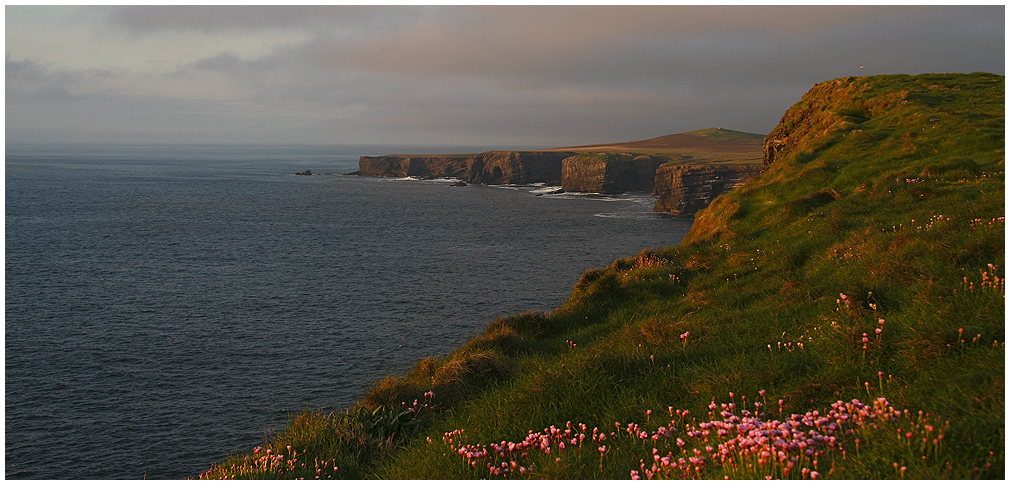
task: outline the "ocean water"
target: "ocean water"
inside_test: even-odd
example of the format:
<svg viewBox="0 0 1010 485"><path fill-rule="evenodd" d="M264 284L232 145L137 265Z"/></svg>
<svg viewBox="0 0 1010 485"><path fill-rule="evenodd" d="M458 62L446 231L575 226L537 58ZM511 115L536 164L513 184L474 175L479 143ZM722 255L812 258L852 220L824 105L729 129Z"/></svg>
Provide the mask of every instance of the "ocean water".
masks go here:
<svg viewBox="0 0 1010 485"><path fill-rule="evenodd" d="M451 186L452 181L356 177L341 174L357 169L357 156L393 153L453 153L474 151L472 147L170 146L7 145L5 170L5 478L15 479L177 479L194 477L233 453L247 452L283 426L290 415L308 409L340 410L349 407L371 383L390 373L404 372L419 358L445 354L482 330L494 318L528 310L550 310L563 302L583 271L649 247L677 245L691 223L651 212L653 198L643 194L619 196L543 195L544 187ZM314 176L292 175L310 169Z"/></svg>

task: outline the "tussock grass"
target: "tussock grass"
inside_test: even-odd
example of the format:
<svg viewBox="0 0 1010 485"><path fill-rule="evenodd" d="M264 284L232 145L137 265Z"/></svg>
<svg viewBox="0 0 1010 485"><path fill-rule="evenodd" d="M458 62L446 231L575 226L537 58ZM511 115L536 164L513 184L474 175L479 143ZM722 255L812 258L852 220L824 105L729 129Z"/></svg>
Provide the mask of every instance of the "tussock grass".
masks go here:
<svg viewBox="0 0 1010 485"><path fill-rule="evenodd" d="M1004 479L1005 374L1004 77L977 73L962 75L882 76L835 80L817 85L787 113L771 138L789 141L761 177L717 199L698 218L681 246L649 250L585 272L566 303L553 312L514 315L491 322L485 331L449 355L421 360L409 373L378 381L350 411L330 414L305 412L261 449L213 468L206 477L314 478L318 462L333 477L406 479L551 478L673 478Z"/></svg>

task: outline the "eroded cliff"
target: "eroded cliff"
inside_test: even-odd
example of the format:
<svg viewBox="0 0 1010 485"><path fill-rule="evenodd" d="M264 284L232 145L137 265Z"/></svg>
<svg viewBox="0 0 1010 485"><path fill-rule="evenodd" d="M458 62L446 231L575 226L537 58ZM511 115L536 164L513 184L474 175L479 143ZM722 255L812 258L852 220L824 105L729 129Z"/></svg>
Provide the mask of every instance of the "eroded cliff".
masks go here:
<svg viewBox="0 0 1010 485"><path fill-rule="evenodd" d="M610 194L615 194L627 192L652 192L655 186L656 172L658 167L671 159L665 156L639 155L627 153L613 154L600 153L596 154L581 154L568 157L562 161L562 187L565 191Z"/></svg>
<svg viewBox="0 0 1010 485"><path fill-rule="evenodd" d="M510 184L535 184L560 185L567 192L614 194L629 192L646 192L659 196L655 210L680 215L690 215L709 204L713 198L758 175L761 169L762 136L718 128L712 128L633 142L532 151L492 151L475 154L443 155L410 155L364 156L360 158L357 175L432 178L457 178L466 182L491 185Z"/></svg>
<svg viewBox="0 0 1010 485"><path fill-rule="evenodd" d="M543 183L551 185L560 185L562 180L562 160L574 153L568 152L530 151L490 151L478 154L450 155L391 155L375 157L364 156L360 157L358 175L433 178L458 178L467 182L493 185L510 184L526 184Z"/></svg>
<svg viewBox="0 0 1010 485"><path fill-rule="evenodd" d="M666 164L659 167L655 176L655 189L653 194L658 197L654 210L682 216L693 216L696 211L707 208L714 198L760 175L763 166L754 164L742 165L683 164Z"/></svg>

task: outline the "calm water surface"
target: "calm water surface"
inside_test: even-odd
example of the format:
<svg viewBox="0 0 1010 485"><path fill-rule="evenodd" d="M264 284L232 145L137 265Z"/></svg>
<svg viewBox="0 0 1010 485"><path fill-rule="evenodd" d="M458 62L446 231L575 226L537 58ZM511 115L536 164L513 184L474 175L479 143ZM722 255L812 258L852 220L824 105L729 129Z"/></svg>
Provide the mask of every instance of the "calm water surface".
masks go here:
<svg viewBox="0 0 1010 485"><path fill-rule="evenodd" d="M403 372L419 358L446 353L483 329L494 318L527 310L549 310L562 303L583 271L649 247L676 245L691 223L651 212L653 199L646 195L611 197L539 195L539 187L451 187L451 180L426 181L348 176L361 154L467 152L473 148L327 147L9 146L6 153L5 380L6 478L169 479L193 477L235 452L248 452L295 413L310 408L336 410L350 406L371 383L389 373ZM308 168L317 176L293 176Z"/></svg>

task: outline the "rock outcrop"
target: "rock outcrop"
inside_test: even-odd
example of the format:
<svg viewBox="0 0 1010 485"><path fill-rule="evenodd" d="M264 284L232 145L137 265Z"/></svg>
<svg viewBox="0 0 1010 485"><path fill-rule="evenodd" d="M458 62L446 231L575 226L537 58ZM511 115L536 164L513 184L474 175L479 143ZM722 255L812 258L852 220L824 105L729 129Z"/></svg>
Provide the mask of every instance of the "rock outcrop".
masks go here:
<svg viewBox="0 0 1010 485"><path fill-rule="evenodd" d="M478 154L414 156L394 155L374 157L360 156L358 175L432 178L458 178L467 182L493 185L508 184L524 184L543 183L551 185L560 185L562 180L562 160L574 154L570 152L536 151L491 151Z"/></svg>
<svg viewBox="0 0 1010 485"><path fill-rule="evenodd" d="M467 179L468 171L478 155L446 155L420 156L388 155L379 157L362 156L359 160L359 169L355 174L367 176L412 177L445 177Z"/></svg>
<svg viewBox="0 0 1010 485"><path fill-rule="evenodd" d="M764 166L750 164L744 165L680 164L670 163L660 166L656 172L654 195L659 196L653 211L666 212L674 215L693 216L697 211L708 207L714 198L742 184L759 176Z"/></svg>
<svg viewBox="0 0 1010 485"><path fill-rule="evenodd" d="M560 151L492 151L478 154L456 155L393 155L373 157L361 156L357 175L432 178L457 178L466 182L492 185L507 184L534 184L561 185L565 191L611 194L627 192L653 192L657 167L671 159L663 156L625 154L578 154Z"/></svg>
<svg viewBox="0 0 1010 485"><path fill-rule="evenodd" d="M559 185L562 181L562 160L573 154L565 152L498 151L481 153L470 167L468 182L497 185L501 184L524 184L543 183L549 185Z"/></svg>
<svg viewBox="0 0 1010 485"><path fill-rule="evenodd" d="M615 194L627 192L653 192L657 168L664 163L670 161L669 157L645 155L599 153L574 155L562 160L562 187L565 191L610 194Z"/></svg>

